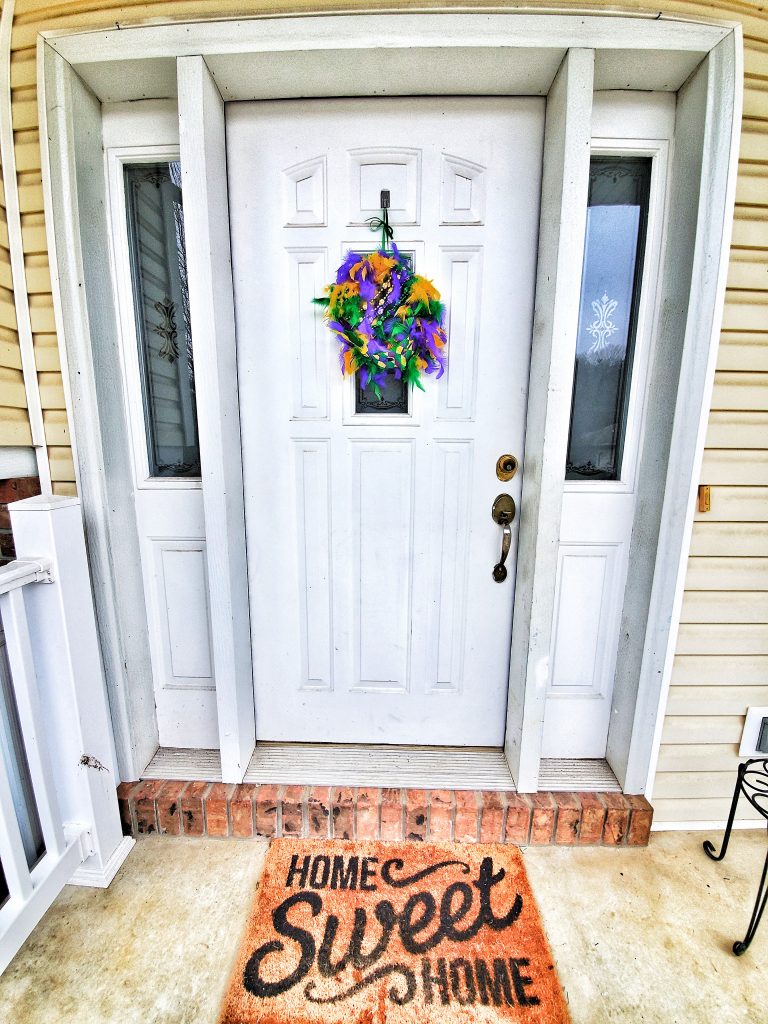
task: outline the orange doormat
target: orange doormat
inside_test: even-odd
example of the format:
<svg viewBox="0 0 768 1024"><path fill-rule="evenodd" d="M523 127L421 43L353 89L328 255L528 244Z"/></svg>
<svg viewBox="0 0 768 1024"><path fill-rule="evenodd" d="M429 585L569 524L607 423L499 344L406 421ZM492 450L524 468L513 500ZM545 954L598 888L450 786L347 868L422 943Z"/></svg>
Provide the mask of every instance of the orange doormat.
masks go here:
<svg viewBox="0 0 768 1024"><path fill-rule="evenodd" d="M568 1024L570 1019L518 848L512 846L287 840L272 842L219 1024L452 1024L456 1022Z"/></svg>

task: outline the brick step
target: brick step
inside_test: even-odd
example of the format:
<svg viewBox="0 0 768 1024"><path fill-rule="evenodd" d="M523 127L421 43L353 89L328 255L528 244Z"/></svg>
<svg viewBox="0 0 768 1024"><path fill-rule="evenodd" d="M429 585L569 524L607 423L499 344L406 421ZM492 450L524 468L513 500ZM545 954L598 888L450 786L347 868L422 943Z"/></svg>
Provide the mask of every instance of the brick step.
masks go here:
<svg viewBox="0 0 768 1024"><path fill-rule="evenodd" d="M576 845L647 846L654 811L646 798L609 792L541 792L529 795L508 792L264 785L151 780L121 784L117 791L124 834L137 836L156 835L171 836L329 838L510 843L517 845Z"/></svg>

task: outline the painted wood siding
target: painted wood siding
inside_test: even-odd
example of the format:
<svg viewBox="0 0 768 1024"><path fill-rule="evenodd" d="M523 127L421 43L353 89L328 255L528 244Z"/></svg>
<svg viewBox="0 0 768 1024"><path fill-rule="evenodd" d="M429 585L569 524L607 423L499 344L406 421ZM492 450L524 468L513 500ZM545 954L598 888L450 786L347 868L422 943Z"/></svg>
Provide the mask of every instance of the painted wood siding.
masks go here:
<svg viewBox="0 0 768 1024"><path fill-rule="evenodd" d="M709 3L661 0L652 10L686 17L741 21L745 37L746 88L735 231L720 355L702 482L712 485L712 512L697 518L691 553L684 610L654 798L657 822L714 819L725 816L745 711L749 704L768 703L768 286L768 17L756 4L736 1ZM56 492L70 492L75 486L51 301L42 202L35 80L35 41L40 30L80 30L157 20L252 15L260 12L342 10L350 5L312 0L250 5L217 0L106 4L103 0L18 0L12 42L13 116L25 257L46 432ZM23 398L12 324L3 323L0 383L0 444L24 432ZM625 0L622 11L648 12L649 4ZM588 8L582 0L561 0L559 7ZM407 9L410 3L387 0L379 6ZM450 3L420 5L450 10ZM5 260L0 237L0 274ZM598 3L593 10L610 13Z"/></svg>

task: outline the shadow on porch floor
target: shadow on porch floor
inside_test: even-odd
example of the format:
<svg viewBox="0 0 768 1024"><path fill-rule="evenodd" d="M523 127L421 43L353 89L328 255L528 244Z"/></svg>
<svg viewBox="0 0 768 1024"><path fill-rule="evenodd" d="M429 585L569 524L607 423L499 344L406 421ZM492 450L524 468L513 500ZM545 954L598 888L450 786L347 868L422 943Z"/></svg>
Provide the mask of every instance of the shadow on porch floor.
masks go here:
<svg viewBox="0 0 768 1024"><path fill-rule="evenodd" d="M768 921L741 960L729 952L734 939L743 937L765 851L763 830L734 833L726 862L715 864L704 857L701 833L655 833L646 849L529 847L525 860L575 1024L600 1024L617 1021L647 1024L724 1024L765 1020L765 993L768 989ZM0 980L0 1021L15 1024L214 1024L268 842L145 838L139 841L109 890L66 888Z"/></svg>

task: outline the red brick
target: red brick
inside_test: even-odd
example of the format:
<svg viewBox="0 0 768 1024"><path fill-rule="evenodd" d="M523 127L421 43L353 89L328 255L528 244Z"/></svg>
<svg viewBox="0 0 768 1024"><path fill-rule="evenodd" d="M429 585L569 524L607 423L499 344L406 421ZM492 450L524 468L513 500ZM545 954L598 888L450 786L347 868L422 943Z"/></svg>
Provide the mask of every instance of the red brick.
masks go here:
<svg viewBox="0 0 768 1024"><path fill-rule="evenodd" d="M332 825L334 838L354 839L354 814L355 794L353 789L347 788L334 789L332 805Z"/></svg>
<svg viewBox="0 0 768 1024"><path fill-rule="evenodd" d="M12 560L16 557L14 537L11 531L0 531L0 555L7 560Z"/></svg>
<svg viewBox="0 0 768 1024"><path fill-rule="evenodd" d="M236 786L230 800L230 811L232 835L239 838L251 838L254 833L253 808L253 801L258 788L255 784L244 783Z"/></svg>
<svg viewBox="0 0 768 1024"><path fill-rule="evenodd" d="M621 794L611 792L600 794L607 807L603 836L603 844L615 846L623 844L628 832L630 811L630 807L625 797Z"/></svg>
<svg viewBox="0 0 768 1024"><path fill-rule="evenodd" d="M579 845L596 845L601 844L606 813L606 807L599 794L592 792L581 792L578 794L582 807L581 825L578 840Z"/></svg>
<svg viewBox="0 0 768 1024"><path fill-rule="evenodd" d="M195 781L189 784L181 798L182 824L184 834L190 836L204 836L204 820L203 799L210 785L208 782Z"/></svg>
<svg viewBox="0 0 768 1024"><path fill-rule="evenodd" d="M152 834L158 831L155 799L164 786L164 780L146 780L140 784L132 794L131 799L134 809L137 835Z"/></svg>
<svg viewBox="0 0 768 1024"><path fill-rule="evenodd" d="M535 793L528 796L533 806L531 828L530 843L534 845L544 845L552 842L555 827L556 807L555 801L551 793Z"/></svg>
<svg viewBox="0 0 768 1024"><path fill-rule="evenodd" d="M124 782L119 785L117 789L117 794L120 818L124 835L132 835L134 830L132 818L130 796L140 783L135 782Z"/></svg>
<svg viewBox="0 0 768 1024"><path fill-rule="evenodd" d="M171 780L166 782L157 798L158 833L162 835L172 835L177 836L182 833L180 799L188 784L187 781Z"/></svg>
<svg viewBox="0 0 768 1024"><path fill-rule="evenodd" d="M312 838L328 838L331 803L331 792L330 787L312 787L309 792L308 801L308 835Z"/></svg>
<svg viewBox="0 0 768 1024"><path fill-rule="evenodd" d="M301 838L303 834L303 804L305 793L304 787L298 786L287 786L282 797L282 836L290 838Z"/></svg>
<svg viewBox="0 0 768 1024"><path fill-rule="evenodd" d="M255 800L256 805L255 818L257 835L267 837L273 837L278 834L277 823L277 814L280 795L280 787L273 785L259 785Z"/></svg>
<svg viewBox="0 0 768 1024"><path fill-rule="evenodd" d="M503 794L492 791L484 791L481 795L480 828L480 843L499 843L503 841L503 833L506 804Z"/></svg>
<svg viewBox="0 0 768 1024"><path fill-rule="evenodd" d="M423 841L426 835L427 827L427 805L426 792L422 790L406 790L405 825L405 840Z"/></svg>
<svg viewBox="0 0 768 1024"><path fill-rule="evenodd" d="M576 793L568 792L557 792L553 794L557 808L557 816L555 832L555 843L559 845L573 845L577 843L579 834L581 815L581 803Z"/></svg>
<svg viewBox="0 0 768 1024"><path fill-rule="evenodd" d="M396 788L385 788L381 790L380 834L381 840L402 841L403 837L403 811L401 790Z"/></svg>
<svg viewBox="0 0 768 1024"><path fill-rule="evenodd" d="M39 479L36 477L22 477L0 480L0 503L6 504L29 497L37 495L41 493Z"/></svg>
<svg viewBox="0 0 768 1024"><path fill-rule="evenodd" d="M526 794L506 793L507 809L504 839L506 843L521 846L527 845L529 841L531 828L532 808L531 802Z"/></svg>
<svg viewBox="0 0 768 1024"><path fill-rule="evenodd" d="M431 790L429 800L429 840L434 841L451 841L453 824L454 806L453 793L449 790Z"/></svg>
<svg viewBox="0 0 768 1024"><path fill-rule="evenodd" d="M380 791L375 788L359 788L357 792L355 826L357 839L379 839L379 799Z"/></svg>
<svg viewBox="0 0 768 1024"><path fill-rule="evenodd" d="M455 797L456 807L454 825L454 840L458 842L476 843L478 839L478 807L477 794L473 791L455 791Z"/></svg>
<svg viewBox="0 0 768 1024"><path fill-rule="evenodd" d="M631 813L627 839L627 846L644 846L648 845L653 817L653 808L644 796L628 796L624 798L629 802Z"/></svg>
<svg viewBox="0 0 768 1024"><path fill-rule="evenodd" d="M215 783L211 788L207 795L205 802L206 832L208 836L225 837L229 835L229 824L228 803L233 788L231 784Z"/></svg>
<svg viewBox="0 0 768 1024"><path fill-rule="evenodd" d="M6 504L0 504L0 530L7 531L11 531L10 513Z"/></svg>

